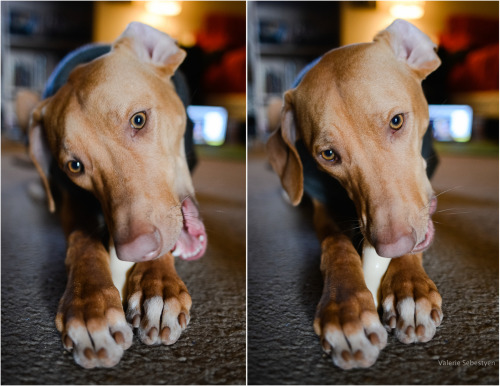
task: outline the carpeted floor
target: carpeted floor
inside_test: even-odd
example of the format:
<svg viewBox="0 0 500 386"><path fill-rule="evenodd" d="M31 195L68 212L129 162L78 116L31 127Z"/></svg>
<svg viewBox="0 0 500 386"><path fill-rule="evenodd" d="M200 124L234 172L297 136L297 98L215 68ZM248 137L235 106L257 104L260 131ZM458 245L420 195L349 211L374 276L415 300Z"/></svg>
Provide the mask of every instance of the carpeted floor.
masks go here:
<svg viewBox="0 0 500 386"><path fill-rule="evenodd" d="M175 345L167 347L147 347L134 336L134 343L115 368L86 370L75 364L70 354L64 351L54 321L58 302L64 290L66 280L64 264L65 243L57 220L48 213L45 203L35 201L28 192L40 181L33 167L28 163L23 151L2 148L2 197L1 293L2 297L1 352L2 384L244 384L246 380L246 344L245 185L245 162L202 159L194 173L194 182L209 240L208 252L203 259L193 262L177 261L176 267L191 293L193 302L191 323Z"/></svg>
<svg viewBox="0 0 500 386"><path fill-rule="evenodd" d="M498 384L498 158L443 156L433 183L437 192L453 189L440 196L438 210L452 209L435 214L437 238L424 258L426 269L441 290L445 318L434 339L430 343L406 346L391 338L375 366L366 370L343 371L336 368L322 351L312 328L314 312L322 287L319 269L319 246L313 230L308 205L293 209L282 199L277 176L271 172L262 154L249 154L248 167L248 384ZM117 367L112 369L85 370L74 364L70 354L64 352L53 322L58 300L65 286L64 257L64 242L57 220L49 215L44 204L33 199L28 192L39 179L20 151L2 150L2 384L245 384L246 367L245 342L245 165L241 162L202 159L193 177L210 241L207 256L196 262L178 262L177 268L193 296L192 320L186 332L173 347L147 347L136 339Z"/></svg>
<svg viewBox="0 0 500 386"><path fill-rule="evenodd" d="M382 351L376 364L370 369L344 371L334 367L329 357L324 354L312 327L315 309L321 293L322 283L319 265L320 248L312 227L310 205L292 208L282 198L278 178L271 170L262 154L249 154L248 168L248 384L499 384L498 354L498 254L499 250L498 237L498 158L442 156L441 163L433 180L434 189L438 192L449 191L439 196L438 211L434 217L436 224L436 239L424 257L424 264L428 273L438 286L443 298L444 321L433 340L427 344L404 345L390 335L387 347Z"/></svg>

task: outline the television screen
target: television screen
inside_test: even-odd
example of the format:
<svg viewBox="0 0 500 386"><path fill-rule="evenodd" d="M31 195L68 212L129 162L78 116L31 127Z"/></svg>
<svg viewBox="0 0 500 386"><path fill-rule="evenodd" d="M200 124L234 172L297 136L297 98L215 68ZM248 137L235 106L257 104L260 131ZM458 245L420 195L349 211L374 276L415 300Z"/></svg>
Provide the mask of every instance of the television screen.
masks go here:
<svg viewBox="0 0 500 386"><path fill-rule="evenodd" d="M430 124L432 128L434 138L438 141L459 142L465 142L469 141L471 137L473 112L471 107L467 105L429 105Z"/></svg>
<svg viewBox="0 0 500 386"><path fill-rule="evenodd" d="M205 144L215 146L219 146L223 144L225 140L227 125L228 114L225 108L217 106L204 106L192 105L187 107L187 114L194 124L193 134L194 144Z"/></svg>

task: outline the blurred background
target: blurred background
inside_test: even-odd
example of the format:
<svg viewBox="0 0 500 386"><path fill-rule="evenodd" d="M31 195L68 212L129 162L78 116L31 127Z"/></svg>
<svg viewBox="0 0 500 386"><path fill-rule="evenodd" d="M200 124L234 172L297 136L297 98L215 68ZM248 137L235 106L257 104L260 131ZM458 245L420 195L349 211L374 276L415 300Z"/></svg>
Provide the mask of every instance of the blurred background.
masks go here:
<svg viewBox="0 0 500 386"><path fill-rule="evenodd" d="M424 1L248 2L248 158L247 162L248 248L248 384L498 384L498 272L499 258L498 196L499 182L498 139L499 132L498 107L499 67L498 63L499 5L498 1ZM312 225L312 204L306 196L298 207L291 207L278 178L268 163L263 144L279 123L282 93L291 87L293 80L305 65L332 48L347 44L372 41L375 34L389 25L396 18L403 18L413 23L438 44L442 66L422 83L430 107L431 125L440 162L430 183L438 196L438 208L433 217L437 234L432 245L424 254L424 267L442 294L444 319L433 340L425 344L403 345L391 334L376 364L368 370L342 371L332 365L330 356L324 353L312 327L316 308L323 288L320 266L321 249ZM491 366L467 365L466 361L490 361ZM463 366L441 366L441 360L456 361Z"/></svg>
<svg viewBox="0 0 500 386"><path fill-rule="evenodd" d="M246 378L246 167L245 161L246 83L246 2L181 1L159 2L125 1L101 2L2 2L1 45L2 70L1 117L2 148L1 205L2 384L245 384ZM193 301L189 326L175 345L150 347L142 344L137 337L116 368L85 371L74 363L71 353L65 351L54 323L57 306L66 285L65 253L66 245L57 216L49 214L39 177L27 154L26 135L27 120L19 121L16 114L18 109L28 109L42 93L47 79L57 64L67 53L89 42L112 43L131 21L141 21L169 34L189 53L180 68L187 80L191 99L188 114L194 124L193 131L198 162L193 172L193 183L208 236L208 247L205 256L196 262L176 261L176 270L187 285Z"/></svg>
<svg viewBox="0 0 500 386"><path fill-rule="evenodd" d="M111 43L116 39L131 21L139 21L150 25L174 37L189 54L181 67L188 80L192 105L219 106L226 110L228 117L222 116L226 124L215 132L198 133L198 143L217 145L245 146L246 89L246 2L236 1L225 2L209 1L98 1L94 2L2 2L2 134L12 139L23 137L16 116L15 102L18 92L26 89L42 93L47 79L58 62L70 51L88 42ZM200 132L207 129L196 125Z"/></svg>
<svg viewBox="0 0 500 386"><path fill-rule="evenodd" d="M443 142L442 146L457 142L470 142L470 146L452 147L454 151L496 152L498 137L498 86L499 82L498 61L498 1L370 1L316 2L288 2L285 8L282 2L266 2L249 2L249 124L250 144L264 142L270 132L276 128L276 122L268 120L268 108L273 108L273 101L289 88L299 71L308 63L330 49L343 45L371 41L376 33L385 28L397 17L410 21L430 37L439 47L439 55L442 61L442 66L423 83L429 104L440 104L469 105L472 109L471 127L453 127L449 113L441 110L436 113L435 131L437 139Z"/></svg>

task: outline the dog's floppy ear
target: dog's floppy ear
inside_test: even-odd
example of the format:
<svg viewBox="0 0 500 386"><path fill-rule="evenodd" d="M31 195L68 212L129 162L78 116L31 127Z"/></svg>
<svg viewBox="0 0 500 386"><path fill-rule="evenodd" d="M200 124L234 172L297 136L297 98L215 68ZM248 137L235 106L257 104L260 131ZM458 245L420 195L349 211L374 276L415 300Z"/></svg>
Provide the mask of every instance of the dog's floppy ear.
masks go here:
<svg viewBox="0 0 500 386"><path fill-rule="evenodd" d="M295 144L297 138L297 134L292 99L292 91L287 91L284 96L284 104L281 115L281 125L270 137L266 146L269 159L271 164L276 172L280 177L282 184L288 195L292 204L297 206L300 202L303 194L303 168Z"/></svg>
<svg viewBox="0 0 500 386"><path fill-rule="evenodd" d="M31 114L29 129L29 150L30 156L40 176L47 195L49 209L52 214L55 210L55 202L53 198L48 177L52 157L50 151L48 143L44 132L43 123L43 117L48 99L46 99L37 105Z"/></svg>
<svg viewBox="0 0 500 386"><path fill-rule="evenodd" d="M436 52L437 47L426 34L422 32L416 27L410 23L401 19L397 19L388 27L384 30L380 32L375 36L374 41L387 40L398 59L403 61L422 79L426 78L429 74L438 68L441 62Z"/></svg>
<svg viewBox="0 0 500 386"><path fill-rule="evenodd" d="M131 38L132 44L132 48L139 58L139 59L152 64L162 69L166 76L172 76L176 70L183 61L187 53L179 47L174 39L168 35L150 26L137 22L132 22L127 27L120 37L116 41L113 46L114 50L124 42L125 38Z"/></svg>

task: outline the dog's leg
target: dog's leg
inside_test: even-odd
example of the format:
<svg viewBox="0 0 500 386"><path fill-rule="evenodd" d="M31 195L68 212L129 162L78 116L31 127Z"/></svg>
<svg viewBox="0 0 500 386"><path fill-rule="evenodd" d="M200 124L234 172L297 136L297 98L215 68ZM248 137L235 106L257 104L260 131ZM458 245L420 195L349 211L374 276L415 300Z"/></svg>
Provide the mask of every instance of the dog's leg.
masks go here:
<svg viewBox="0 0 500 386"><path fill-rule="evenodd" d="M394 330L397 338L403 343L426 342L432 339L443 318L443 314L441 309L442 299L434 283L427 275L422 265L422 253L412 255L406 255L400 258L392 259L381 286L383 310L383 321L388 331Z"/></svg>
<svg viewBox="0 0 500 386"><path fill-rule="evenodd" d="M334 364L344 369L360 367L368 367L374 364L379 354L380 350L384 348L387 342L387 333L380 322L372 295L365 284L360 256L355 249L350 239L341 233L332 220L328 217L326 207L314 200L314 224L322 245L321 268L324 279L323 293L317 308L314 324L315 331L320 337L323 348L326 352L331 352Z"/></svg>
<svg viewBox="0 0 500 386"><path fill-rule="evenodd" d="M63 191L62 198L61 218L67 241L66 265L68 276L66 289L60 301L56 321L56 327L61 333L64 347L73 353L76 363L86 368L101 367L112 367L119 362L124 352L132 343L133 333L126 320L119 292L113 284L109 263L109 255L103 243L99 229L99 219L93 215L92 199L83 193L68 194Z"/></svg>
<svg viewBox="0 0 500 386"><path fill-rule="evenodd" d="M139 337L147 345L159 344L171 345L178 340L182 332L188 325L190 318L191 298L184 283L177 274L174 265L174 257L169 253L156 260L136 264L129 274L127 282L127 319L134 327L139 329Z"/></svg>
<svg viewBox="0 0 500 386"><path fill-rule="evenodd" d="M118 291L113 284L109 267L109 255L100 241L92 238L80 231L75 231L69 236L66 263L68 271L68 283L64 294L60 302L55 324L62 334L62 338L65 348L73 352L74 358L77 363L85 368L102 367L111 367L117 364L123 355L123 351L130 347L132 340L132 331L126 321Z"/></svg>

